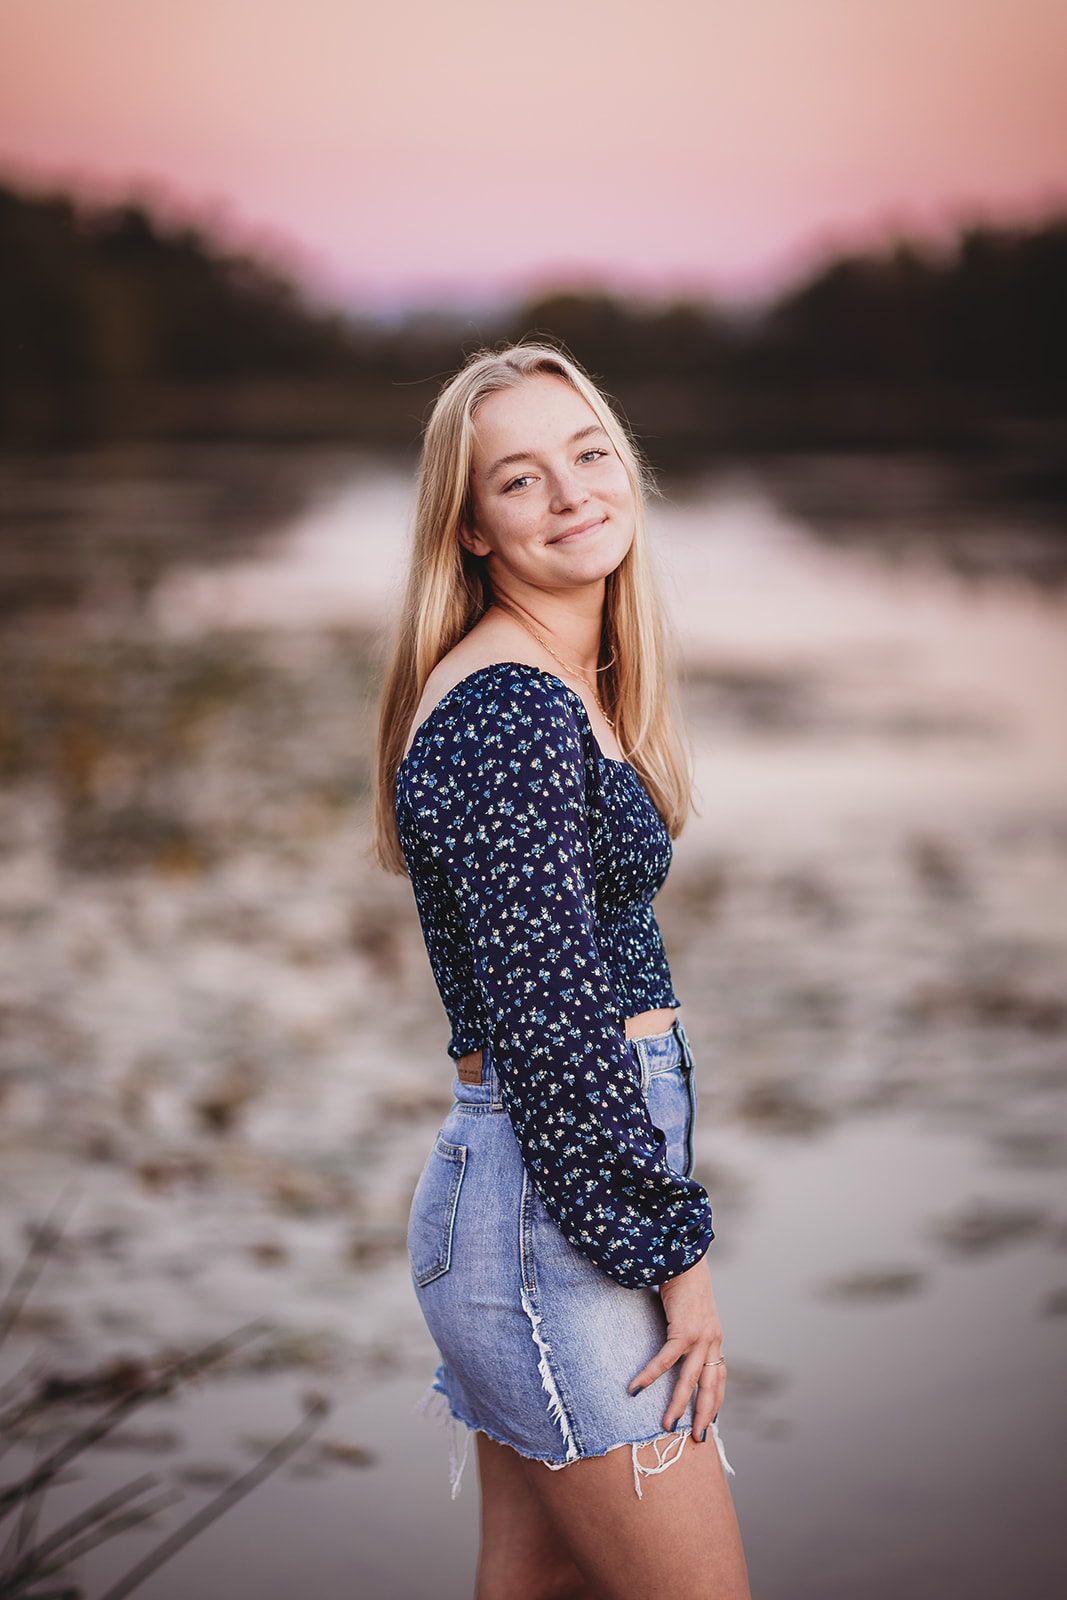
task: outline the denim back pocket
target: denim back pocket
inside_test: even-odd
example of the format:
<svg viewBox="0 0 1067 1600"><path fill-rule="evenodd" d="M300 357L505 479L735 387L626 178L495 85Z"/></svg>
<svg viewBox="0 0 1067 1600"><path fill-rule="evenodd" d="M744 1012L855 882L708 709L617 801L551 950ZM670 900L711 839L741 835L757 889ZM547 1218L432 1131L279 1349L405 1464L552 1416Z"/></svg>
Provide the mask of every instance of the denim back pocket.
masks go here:
<svg viewBox="0 0 1067 1600"><path fill-rule="evenodd" d="M450 1267L454 1223L467 1156L467 1147L449 1143L439 1135L421 1176L414 1195L409 1223L408 1246L414 1279L420 1287L447 1273Z"/></svg>
<svg viewBox="0 0 1067 1600"><path fill-rule="evenodd" d="M651 1077L646 1096L646 1103L653 1121L658 1129L662 1131L667 1150L667 1160L672 1170L683 1176L690 1176L692 1168L692 1137L695 1106L695 1098L689 1074L680 1069Z"/></svg>

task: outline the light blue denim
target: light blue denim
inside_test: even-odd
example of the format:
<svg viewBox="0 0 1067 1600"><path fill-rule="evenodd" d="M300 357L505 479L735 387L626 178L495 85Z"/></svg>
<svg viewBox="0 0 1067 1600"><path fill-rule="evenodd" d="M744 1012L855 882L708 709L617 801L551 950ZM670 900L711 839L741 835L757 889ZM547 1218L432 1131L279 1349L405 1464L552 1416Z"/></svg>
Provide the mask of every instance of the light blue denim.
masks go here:
<svg viewBox="0 0 1067 1600"><path fill-rule="evenodd" d="M433 1386L446 1397L453 1418L526 1455L558 1468L576 1459L663 1437L662 1421L678 1372L669 1372L633 1398L627 1386L665 1341L665 1318L657 1291L622 1287L573 1247L550 1218L525 1169L488 1049L484 1051L480 1084L454 1084L455 1101L416 1187L407 1239L418 1300L443 1360ZM631 1059L654 1124L663 1133L671 1166L686 1177L691 1171L695 1096L691 1056L679 1023L665 1034L631 1041ZM678 1424L679 1436L692 1429L691 1405Z"/></svg>

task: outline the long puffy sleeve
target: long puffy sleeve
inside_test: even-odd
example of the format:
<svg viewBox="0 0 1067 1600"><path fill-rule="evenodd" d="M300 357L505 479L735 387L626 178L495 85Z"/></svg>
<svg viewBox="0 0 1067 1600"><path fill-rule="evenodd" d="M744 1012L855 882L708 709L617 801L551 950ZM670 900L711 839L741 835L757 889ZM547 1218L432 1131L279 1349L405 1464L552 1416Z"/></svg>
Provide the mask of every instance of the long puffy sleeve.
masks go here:
<svg viewBox="0 0 1067 1600"><path fill-rule="evenodd" d="M398 798L401 832L412 873L420 914L438 981L447 943L453 961L464 950L460 980L477 984L503 1098L532 1180L552 1218L575 1247L627 1288L659 1285L697 1263L713 1238L708 1197L699 1184L670 1170L662 1134L653 1126L624 1033L624 1013L602 964L597 938L596 878L586 801L587 749L577 699L553 678L526 668L526 675L497 676L493 694L472 699L456 691L420 732L418 761L401 772Z"/></svg>

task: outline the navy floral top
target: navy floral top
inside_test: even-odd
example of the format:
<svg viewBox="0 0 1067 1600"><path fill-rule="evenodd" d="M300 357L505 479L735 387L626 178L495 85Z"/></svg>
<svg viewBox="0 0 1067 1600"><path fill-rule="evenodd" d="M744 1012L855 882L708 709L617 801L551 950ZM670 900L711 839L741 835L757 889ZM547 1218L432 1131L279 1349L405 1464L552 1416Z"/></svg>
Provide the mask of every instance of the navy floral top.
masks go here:
<svg viewBox="0 0 1067 1600"><path fill-rule="evenodd" d="M697 1263L713 1238L708 1198L700 1184L669 1169L662 1134L652 1124L624 1032L625 1018L677 1003L651 901L666 877L671 855L670 837L631 765L602 755L579 696L555 677L526 664L501 663L476 671L447 693L419 728L397 779L396 814L432 968L453 1029L449 1050L455 1058L489 1044L505 1103L536 1189L565 1238L612 1277L628 1287L657 1286Z"/></svg>

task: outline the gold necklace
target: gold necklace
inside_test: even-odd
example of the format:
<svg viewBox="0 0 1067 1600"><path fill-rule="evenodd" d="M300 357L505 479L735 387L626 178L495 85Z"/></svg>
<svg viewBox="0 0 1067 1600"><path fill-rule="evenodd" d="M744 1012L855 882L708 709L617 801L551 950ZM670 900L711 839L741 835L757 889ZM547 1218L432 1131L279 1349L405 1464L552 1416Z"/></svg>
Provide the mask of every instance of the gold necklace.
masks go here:
<svg viewBox="0 0 1067 1600"><path fill-rule="evenodd" d="M607 713L600 697L595 681L590 682L588 674L584 669L568 663L556 653L544 638L538 633L516 612L510 613L523 629L540 644L545 651L570 674L578 678L590 691L600 713L611 732L615 734L615 722ZM611 660L602 667L594 669L597 673L605 671L614 664L617 656L613 653Z"/></svg>

